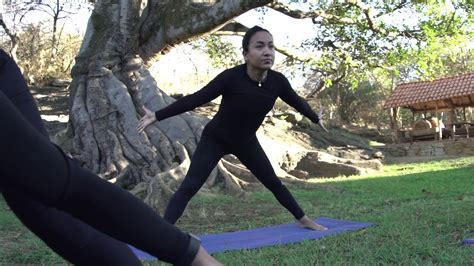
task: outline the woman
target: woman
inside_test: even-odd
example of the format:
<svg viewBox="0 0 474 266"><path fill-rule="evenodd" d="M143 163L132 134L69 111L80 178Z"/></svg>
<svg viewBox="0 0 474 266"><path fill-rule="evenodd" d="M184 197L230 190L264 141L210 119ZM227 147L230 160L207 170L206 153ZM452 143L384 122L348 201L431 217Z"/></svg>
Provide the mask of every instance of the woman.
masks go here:
<svg viewBox="0 0 474 266"><path fill-rule="evenodd" d="M141 131L152 123L193 109L222 95L222 99L219 110L212 120L208 123L202 133L201 140L193 155L189 171L178 189L171 199L165 212L164 219L173 225L182 214L190 199L196 194L220 159L227 154L232 153L247 167L264 186L270 190L281 204L305 227L315 230L326 230L324 226L318 225L306 216L288 190L277 177L256 136L256 132L267 114L272 108L278 96L311 120L325 129L318 115L295 93L287 79L280 73L272 70L275 53L272 36L266 29L256 26L247 31L242 41L243 55L246 63L224 71L202 89L195 93L182 98L168 106L154 113L144 107L145 115L139 122L137 129Z"/></svg>
<svg viewBox="0 0 474 266"><path fill-rule="evenodd" d="M57 253L69 262L79 265L142 265L125 243L129 243L165 261L179 265L220 265L200 246L199 241L166 222L144 203L126 191L105 181L81 167L69 158L57 147L50 142L33 98L16 64L4 51L0 50L0 117L3 126L0 132L0 191L11 208L24 224Z"/></svg>

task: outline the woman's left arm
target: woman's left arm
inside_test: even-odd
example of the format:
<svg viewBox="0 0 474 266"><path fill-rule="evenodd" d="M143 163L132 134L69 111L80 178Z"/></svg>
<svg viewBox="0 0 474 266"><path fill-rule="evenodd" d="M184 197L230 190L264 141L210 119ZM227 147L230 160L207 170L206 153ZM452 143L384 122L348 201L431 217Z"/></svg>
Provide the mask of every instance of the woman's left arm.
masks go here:
<svg viewBox="0 0 474 266"><path fill-rule="evenodd" d="M306 101L299 96L297 94L293 89L290 84L288 80L284 78L285 82L284 83L283 88L279 96L282 100L302 114L308 118L314 123L318 123L324 131L329 132L324 126L322 120L322 108L320 111L319 115L315 113Z"/></svg>

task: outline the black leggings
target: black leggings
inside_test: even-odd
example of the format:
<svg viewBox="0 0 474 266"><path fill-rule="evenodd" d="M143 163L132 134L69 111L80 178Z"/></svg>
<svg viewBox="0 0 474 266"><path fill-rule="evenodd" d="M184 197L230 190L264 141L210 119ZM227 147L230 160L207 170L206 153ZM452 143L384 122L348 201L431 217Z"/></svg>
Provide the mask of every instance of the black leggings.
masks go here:
<svg viewBox="0 0 474 266"><path fill-rule="evenodd" d="M187 250L191 241L190 237L165 221L141 201L126 191L101 179L79 166L67 157L49 141L34 101L16 65L4 52L0 50L0 117L3 126L0 132L0 188L6 201L21 221L57 253L67 260L75 264L100 265L141 265L139 261L124 242L131 244L165 261L179 264L181 257Z"/></svg>
<svg viewBox="0 0 474 266"><path fill-rule="evenodd" d="M165 212L164 219L173 224L179 219L191 198L195 195L202 186L220 159L225 155L231 153L235 155L254 175L266 188L270 190L282 206L283 205L297 219L303 218L304 213L289 191L282 183L275 173L268 158L263 150L256 137L254 137L247 143L241 145L229 143L214 136L210 133L204 131L199 144L194 153L188 173L180 186L176 192L172 197Z"/></svg>
<svg viewBox="0 0 474 266"><path fill-rule="evenodd" d="M26 226L49 246L53 250L63 258L76 265L95 264L104 264L111 265L116 264L139 265L139 261L125 244L109 237L70 215L53 207L46 205L39 201L33 199L19 188L4 185L0 189L4 198L11 209L21 221ZM0 89L26 120L44 137L48 139L48 134L43 124L35 102L17 66L4 52L0 50L0 80L2 84Z"/></svg>

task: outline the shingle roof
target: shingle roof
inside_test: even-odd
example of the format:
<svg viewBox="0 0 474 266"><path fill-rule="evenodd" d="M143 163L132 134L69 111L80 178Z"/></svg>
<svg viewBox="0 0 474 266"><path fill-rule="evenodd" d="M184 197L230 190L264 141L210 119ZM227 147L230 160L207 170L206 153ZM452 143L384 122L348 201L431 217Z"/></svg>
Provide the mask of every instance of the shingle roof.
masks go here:
<svg viewBox="0 0 474 266"><path fill-rule="evenodd" d="M409 108L415 111L424 110L444 109L448 108L464 106L474 106L474 72L463 74L431 81L410 82L397 85L391 96L386 101L384 105L385 108L403 107Z"/></svg>

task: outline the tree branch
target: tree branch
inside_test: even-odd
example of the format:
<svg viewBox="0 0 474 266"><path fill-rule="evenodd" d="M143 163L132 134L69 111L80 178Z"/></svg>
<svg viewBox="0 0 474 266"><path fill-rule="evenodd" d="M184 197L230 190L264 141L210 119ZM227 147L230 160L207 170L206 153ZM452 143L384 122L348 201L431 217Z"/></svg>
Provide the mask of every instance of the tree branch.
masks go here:
<svg viewBox="0 0 474 266"><path fill-rule="evenodd" d="M409 2L406 0L401 1L397 6L396 6L390 9L389 12L385 13L381 13L375 16L376 17L380 17L389 13L392 13L396 11L406 7L407 5L408 7Z"/></svg>
<svg viewBox="0 0 474 266"><path fill-rule="evenodd" d="M267 6L277 11L293 18L300 19L310 18L314 20L319 17L323 18L325 20L329 21L333 23L347 24L349 25L359 23L355 20L350 18L336 16L332 14L327 13L322 10L318 10L307 12L292 9L286 5L282 3L272 2Z"/></svg>
<svg viewBox="0 0 474 266"><path fill-rule="evenodd" d="M213 4L201 4L178 1L170 1L169 5L156 1L150 1L139 29L140 35L140 41L139 55L146 61L158 53L165 51L170 47L183 42L217 30L224 25L228 21L237 16L245 12L254 8L263 6L274 1L271 0L245 0L223 1L217 1Z"/></svg>
<svg viewBox="0 0 474 266"><path fill-rule="evenodd" d="M231 21L231 22L227 24L218 30L213 33L214 35L225 36L241 36L243 37L245 33L249 28L242 24L234 21ZM308 56L306 57L299 55L297 55L290 50L286 48L279 46L275 43L275 50L280 53L292 59L302 62L307 62L311 60L311 57Z"/></svg>
<svg viewBox="0 0 474 266"><path fill-rule="evenodd" d="M313 89L305 98L309 99L314 98L322 92L327 88L327 81L324 80L319 82L318 86ZM334 86L336 85L344 79L347 75L347 72L344 68L342 72L339 76L337 76L331 79L331 85ZM326 73L326 76L329 76L330 74L331 73ZM335 72L331 74L336 74L336 72Z"/></svg>
<svg viewBox="0 0 474 266"><path fill-rule="evenodd" d="M329 13L323 10L318 10L306 12L299 10L295 10L284 4L275 2L269 3L267 6L275 10L293 18L299 19L312 18L314 24L318 23L315 18L321 18L329 23L347 25L360 25L367 24L368 29L373 32L383 36L392 37L403 36L411 38L420 30L410 30L398 31L386 29L377 25L376 18L386 14L382 14L374 15L374 9L369 5L360 0L346 0L346 3L350 6L358 8L364 13L364 19L357 19L337 16ZM407 6L408 2L404 0L398 5L392 9L389 13L396 11Z"/></svg>
<svg viewBox="0 0 474 266"><path fill-rule="evenodd" d="M13 34L5 23L1 14L0 15L0 24L4 30L7 35L8 35L12 42L16 42L18 37L17 38L16 34Z"/></svg>

